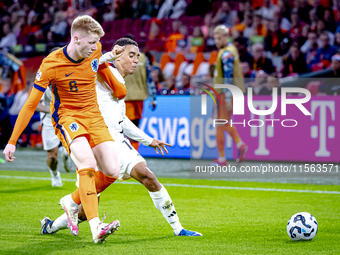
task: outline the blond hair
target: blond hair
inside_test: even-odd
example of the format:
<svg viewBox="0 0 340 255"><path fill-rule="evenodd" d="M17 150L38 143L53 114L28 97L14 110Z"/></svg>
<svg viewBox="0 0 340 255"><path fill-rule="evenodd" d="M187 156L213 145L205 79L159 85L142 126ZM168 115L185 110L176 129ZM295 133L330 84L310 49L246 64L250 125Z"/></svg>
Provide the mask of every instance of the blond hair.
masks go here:
<svg viewBox="0 0 340 255"><path fill-rule="evenodd" d="M79 15L73 22L71 28L71 35L75 34L74 33L74 32L79 31L86 33L86 34L93 33L99 36L100 37L104 36L105 33L102 28L100 24L94 19L90 16L86 15Z"/></svg>
<svg viewBox="0 0 340 255"><path fill-rule="evenodd" d="M227 35L229 36L230 32L229 28L224 25L219 25L215 27L213 31L214 34L218 34Z"/></svg>

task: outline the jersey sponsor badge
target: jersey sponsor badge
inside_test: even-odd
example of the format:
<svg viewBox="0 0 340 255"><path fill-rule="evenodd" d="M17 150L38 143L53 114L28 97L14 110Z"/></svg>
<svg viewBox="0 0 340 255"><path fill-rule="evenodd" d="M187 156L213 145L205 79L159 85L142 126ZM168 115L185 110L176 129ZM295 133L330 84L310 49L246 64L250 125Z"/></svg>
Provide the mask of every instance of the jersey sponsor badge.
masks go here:
<svg viewBox="0 0 340 255"><path fill-rule="evenodd" d="M41 69L39 69L36 75L36 80L40 81L40 80L42 73L40 70Z"/></svg>
<svg viewBox="0 0 340 255"><path fill-rule="evenodd" d="M97 72L98 68L98 59L93 59L91 63L91 67L93 71L93 72Z"/></svg>
<svg viewBox="0 0 340 255"><path fill-rule="evenodd" d="M74 123L71 123L69 127L72 132L74 132L78 131L79 127L77 123L76 122L72 122Z"/></svg>

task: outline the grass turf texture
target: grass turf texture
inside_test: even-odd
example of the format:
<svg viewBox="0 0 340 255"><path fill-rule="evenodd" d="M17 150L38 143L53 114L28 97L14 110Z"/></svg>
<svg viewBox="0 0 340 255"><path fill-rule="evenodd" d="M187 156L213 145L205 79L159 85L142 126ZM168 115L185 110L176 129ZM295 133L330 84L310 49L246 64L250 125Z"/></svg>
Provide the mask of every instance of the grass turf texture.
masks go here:
<svg viewBox="0 0 340 255"><path fill-rule="evenodd" d="M1 204L0 231L0 254L107 254L111 253L120 254L261 254L339 254L340 248L340 194L322 194L268 191L230 190L203 188L169 186L165 185L174 203L181 222L185 228L201 232L204 237L175 237L171 228L154 205L146 189L142 185L120 184L111 185L102 195L99 208L100 215L107 211L106 222L118 219L121 223L120 230L108 238L106 244L98 245L93 243L88 223L81 223L79 229L79 237L72 236L67 228L53 235L40 235L40 221L45 215L54 219L63 213L58 204L60 198L76 189L74 183L69 181L59 188L52 188L49 180L13 179L0 177L0 198ZM195 185L287 189L340 191L340 186L332 186L241 182L177 179L159 179L163 184L172 183ZM319 229L314 240L306 242L292 242L286 232L287 221L293 214L301 211L308 211L318 219ZM48 173L41 173L14 171L0 171L0 175L12 176L49 177ZM75 179L75 174L61 174L64 179Z"/></svg>

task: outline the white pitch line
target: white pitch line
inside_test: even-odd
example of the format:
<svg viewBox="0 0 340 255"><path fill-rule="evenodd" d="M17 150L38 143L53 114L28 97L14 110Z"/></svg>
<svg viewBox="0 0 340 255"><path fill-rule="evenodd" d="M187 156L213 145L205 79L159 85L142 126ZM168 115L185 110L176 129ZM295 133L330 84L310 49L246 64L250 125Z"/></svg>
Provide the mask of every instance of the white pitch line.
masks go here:
<svg viewBox="0 0 340 255"><path fill-rule="evenodd" d="M259 191L281 192L300 193L306 193L327 194L340 194L340 191L333 191L311 190L302 190L286 189L264 188L242 187L220 186L199 185L179 184L169 184L163 183L164 186L184 187L191 188L195 188L216 189L228 190ZM48 178L38 177L16 176L10 176L0 175L0 178L13 179L35 180L44 180L49 181L52 179ZM118 182L116 183L121 184L140 185L140 183L136 182L129 182L125 181L123 182ZM76 179L62 179L63 181L68 182L76 182Z"/></svg>

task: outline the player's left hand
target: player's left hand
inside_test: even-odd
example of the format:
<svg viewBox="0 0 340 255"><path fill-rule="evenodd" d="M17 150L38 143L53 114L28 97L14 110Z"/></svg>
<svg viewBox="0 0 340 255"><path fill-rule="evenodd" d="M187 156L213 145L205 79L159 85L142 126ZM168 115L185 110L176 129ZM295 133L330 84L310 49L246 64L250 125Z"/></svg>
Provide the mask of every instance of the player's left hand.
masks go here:
<svg viewBox="0 0 340 255"><path fill-rule="evenodd" d="M154 149L158 155L160 153L156 150L158 149L161 153L163 157L164 155L164 153L162 149L164 149L164 150L168 155L168 152L166 148L166 146L167 146L171 147L171 145L162 141L161 141L157 139L153 139L152 143L149 146L153 148L154 148Z"/></svg>
<svg viewBox="0 0 340 255"><path fill-rule="evenodd" d="M120 57L123 53L125 49L125 46L123 46L115 45L113 49L112 48L112 53L114 57L114 59L116 59Z"/></svg>

